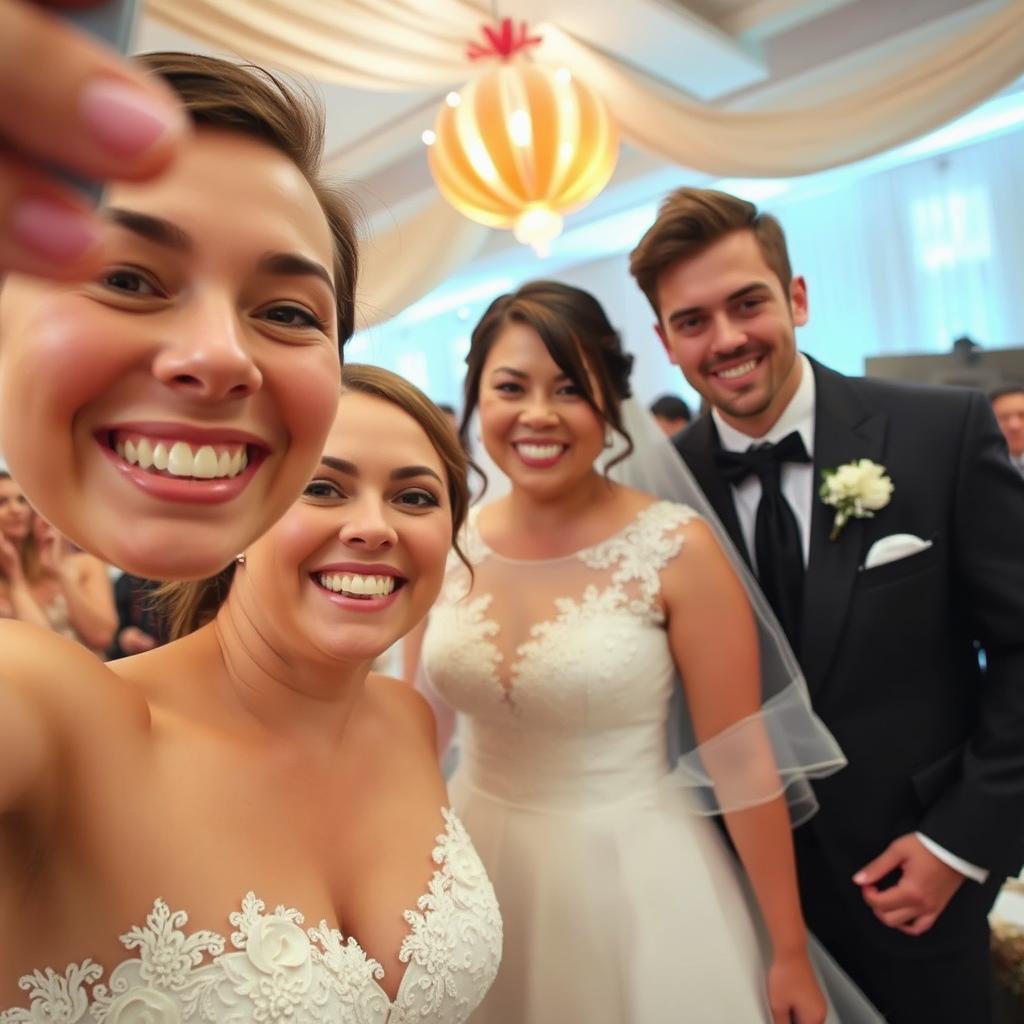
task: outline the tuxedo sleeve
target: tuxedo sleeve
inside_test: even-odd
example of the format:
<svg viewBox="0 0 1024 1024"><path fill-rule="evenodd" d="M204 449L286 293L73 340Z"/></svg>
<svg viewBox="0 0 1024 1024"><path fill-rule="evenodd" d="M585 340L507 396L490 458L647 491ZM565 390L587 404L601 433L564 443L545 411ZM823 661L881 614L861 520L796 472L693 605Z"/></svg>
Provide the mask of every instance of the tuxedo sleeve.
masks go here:
<svg viewBox="0 0 1024 1024"><path fill-rule="evenodd" d="M1008 460L1003 439L987 402L979 393L969 398L962 435L951 529L951 589L986 656L986 670L982 679L977 722L964 752L959 780L930 807L918 829L941 846L970 863L1001 874L1017 873L1024 858L1024 481Z"/></svg>

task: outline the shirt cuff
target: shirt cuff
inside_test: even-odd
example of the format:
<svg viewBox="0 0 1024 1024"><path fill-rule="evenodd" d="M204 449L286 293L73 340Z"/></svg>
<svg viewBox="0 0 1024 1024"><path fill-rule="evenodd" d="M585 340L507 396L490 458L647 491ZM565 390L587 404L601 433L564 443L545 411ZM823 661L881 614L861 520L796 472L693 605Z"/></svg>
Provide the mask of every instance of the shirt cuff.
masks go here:
<svg viewBox="0 0 1024 1024"><path fill-rule="evenodd" d="M915 836L927 850L942 862L967 878L981 884L985 883L989 875L989 871L985 869L966 861L950 852L920 832L916 832Z"/></svg>

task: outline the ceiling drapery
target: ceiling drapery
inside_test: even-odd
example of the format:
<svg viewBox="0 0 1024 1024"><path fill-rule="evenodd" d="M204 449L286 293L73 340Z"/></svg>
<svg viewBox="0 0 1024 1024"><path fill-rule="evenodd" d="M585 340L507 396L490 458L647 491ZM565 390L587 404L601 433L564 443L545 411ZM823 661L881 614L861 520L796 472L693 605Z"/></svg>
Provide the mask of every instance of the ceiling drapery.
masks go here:
<svg viewBox="0 0 1024 1024"><path fill-rule="evenodd" d="M774 110L738 111L703 103L651 79L549 24L536 26L544 40L534 58L568 68L602 94L620 126L623 139L666 160L715 176L772 177L801 175L864 159L942 126L1024 74L1024 0L1014 0L941 49L868 85L859 84L828 99ZM465 55L465 42L476 34L484 15L464 0L234 0L147 0L147 11L163 22L203 41L241 54L255 62L278 66L326 81L369 90L440 90L460 85L475 73ZM436 209L419 234L414 222L400 227L405 246L417 245L424 272L407 275L420 289L444 280L439 271L452 272L451 260L439 258ZM468 251L465 232L453 233L453 253ZM368 277L384 280L385 274L375 272L372 251L366 259ZM388 303L415 301L413 291Z"/></svg>

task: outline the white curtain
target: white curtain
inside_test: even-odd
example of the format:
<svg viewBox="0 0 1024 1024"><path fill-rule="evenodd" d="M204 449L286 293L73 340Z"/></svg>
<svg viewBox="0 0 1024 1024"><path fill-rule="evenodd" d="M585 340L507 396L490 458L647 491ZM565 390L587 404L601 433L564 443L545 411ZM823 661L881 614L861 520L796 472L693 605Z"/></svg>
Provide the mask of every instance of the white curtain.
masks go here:
<svg viewBox="0 0 1024 1024"><path fill-rule="evenodd" d="M623 138L670 161L717 176L795 176L862 159L941 126L1024 74L1024 0L1014 0L938 51L836 97L777 110L731 111L697 101L659 84L548 23L536 28L544 40L535 58L568 67L602 94L622 128ZM461 0L332 0L149 0L147 11L176 28L238 53L330 81L374 90L457 86L475 72L464 54L465 43L479 33L482 12Z"/></svg>

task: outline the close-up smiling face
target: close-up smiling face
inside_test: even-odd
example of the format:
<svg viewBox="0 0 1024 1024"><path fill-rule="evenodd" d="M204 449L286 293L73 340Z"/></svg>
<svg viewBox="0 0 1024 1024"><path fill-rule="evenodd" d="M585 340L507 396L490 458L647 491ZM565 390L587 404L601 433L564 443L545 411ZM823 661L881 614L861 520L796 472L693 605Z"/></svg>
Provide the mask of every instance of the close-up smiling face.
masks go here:
<svg viewBox="0 0 1024 1024"><path fill-rule="evenodd" d="M803 278L794 277L787 290L767 261L752 230L736 230L711 243L702 252L674 263L661 273L657 282L658 333L672 362L679 366L690 384L738 428L756 437L768 429L791 399L800 378L794 329L807 321L807 296Z"/></svg>
<svg viewBox="0 0 1024 1024"><path fill-rule="evenodd" d="M59 284L12 277L0 293L0 444L28 498L59 531L114 565L150 578L189 578L215 572L262 533L290 506L315 465L334 414L338 395L339 359L331 232L319 201L298 167L276 148L238 133L202 128L169 172L153 184L116 184L107 195L104 269L85 284Z"/></svg>
<svg viewBox="0 0 1024 1024"><path fill-rule="evenodd" d="M351 661L373 660L424 618L438 595L453 534L453 511L446 465L424 428L407 412L385 399L351 391L343 394L320 463L299 500L263 538L247 548L245 569L236 573L231 595L285 656Z"/></svg>
<svg viewBox="0 0 1024 1024"><path fill-rule="evenodd" d="M514 486L543 499L555 498L571 490L594 471L594 464L604 447L606 425L567 373L555 362L536 330L527 324L515 321L504 324L484 360L479 385L479 415L483 443L495 464L507 475ZM593 394L601 395L596 379L588 368L588 376Z"/></svg>

